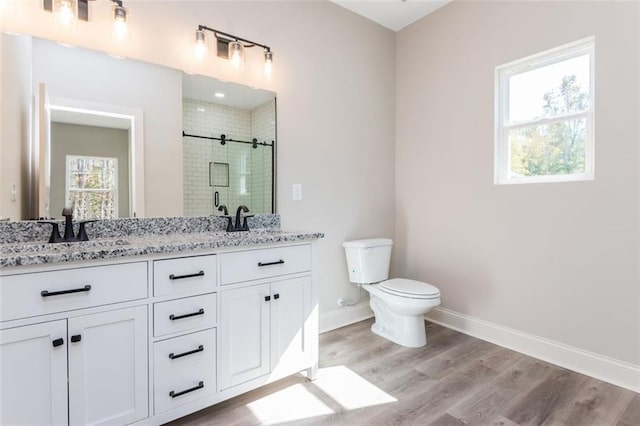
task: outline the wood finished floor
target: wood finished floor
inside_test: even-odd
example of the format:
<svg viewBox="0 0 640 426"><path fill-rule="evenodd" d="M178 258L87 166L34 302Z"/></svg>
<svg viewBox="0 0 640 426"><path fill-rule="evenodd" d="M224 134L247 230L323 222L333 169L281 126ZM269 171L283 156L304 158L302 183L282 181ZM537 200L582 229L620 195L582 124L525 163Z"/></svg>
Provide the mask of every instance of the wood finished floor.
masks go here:
<svg viewBox="0 0 640 426"><path fill-rule="evenodd" d="M370 329L373 320L367 320L320 335L320 372L318 381L310 382L300 375L290 377L175 421L171 426L287 424L292 425L513 425L640 426L640 394L588 377L483 341L434 324L427 324L428 345L418 349L403 348L373 334ZM344 408L363 406L361 395L369 394L379 404L360 408ZM354 380L366 390L357 394L347 389ZM331 373L344 374L344 378L331 381ZM300 411L314 415L305 419L295 415ZM301 408L305 400L311 402L308 411ZM260 414L260 409L268 406L270 414Z"/></svg>

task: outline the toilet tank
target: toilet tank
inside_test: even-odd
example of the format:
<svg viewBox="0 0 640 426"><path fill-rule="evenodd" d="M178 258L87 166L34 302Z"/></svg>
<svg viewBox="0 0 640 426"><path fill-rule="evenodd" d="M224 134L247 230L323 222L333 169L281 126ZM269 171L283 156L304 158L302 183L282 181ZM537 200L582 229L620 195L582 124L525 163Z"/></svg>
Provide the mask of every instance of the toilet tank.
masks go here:
<svg viewBox="0 0 640 426"><path fill-rule="evenodd" d="M345 249L349 274L349 280L354 283L367 284L380 282L388 279L391 251L393 242L389 239L383 238L372 238L345 242L343 246Z"/></svg>

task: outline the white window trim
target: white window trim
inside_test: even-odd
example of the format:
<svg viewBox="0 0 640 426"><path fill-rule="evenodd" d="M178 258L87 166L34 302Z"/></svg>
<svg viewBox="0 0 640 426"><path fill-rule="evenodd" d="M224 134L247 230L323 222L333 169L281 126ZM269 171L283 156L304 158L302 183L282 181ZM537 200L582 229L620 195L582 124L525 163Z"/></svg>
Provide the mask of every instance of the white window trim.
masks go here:
<svg viewBox="0 0 640 426"><path fill-rule="evenodd" d="M586 38L498 66L495 70L494 141L494 185L533 183L565 182L594 180L595 164L594 158L595 76L595 37L591 36ZM580 56L589 54L590 63L589 80L589 106L588 110L556 117L525 121L521 122L507 123L507 119L509 103L509 78L516 74L550 65ZM536 125L548 124L556 121L584 117L586 121L587 141L585 145L585 172L575 174L515 177L509 177L510 161L508 137L509 130Z"/></svg>
<svg viewBox="0 0 640 426"><path fill-rule="evenodd" d="M115 218L119 218L119 202L118 163L118 159L114 157L106 157L86 155L65 155L65 204L67 203L70 197L70 191L93 192L114 192L114 204ZM69 162L79 158L88 158L102 160L115 160L115 164L114 189L107 189L103 188L95 189L86 189L72 188L70 187L69 170Z"/></svg>

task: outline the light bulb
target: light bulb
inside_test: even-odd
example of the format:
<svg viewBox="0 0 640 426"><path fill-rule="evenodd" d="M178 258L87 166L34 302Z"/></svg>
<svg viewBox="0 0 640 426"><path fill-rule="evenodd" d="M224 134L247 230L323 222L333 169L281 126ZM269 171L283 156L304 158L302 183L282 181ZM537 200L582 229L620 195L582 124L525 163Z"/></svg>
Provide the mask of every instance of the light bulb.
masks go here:
<svg viewBox="0 0 640 426"><path fill-rule="evenodd" d="M75 14L72 0L60 0L59 7L57 12L60 23L65 26L69 26L73 20L75 16Z"/></svg>
<svg viewBox="0 0 640 426"><path fill-rule="evenodd" d="M241 43L237 41L229 42L228 48L229 50L229 58L232 64L236 68L241 68L243 64L244 58L244 54L243 47Z"/></svg>
<svg viewBox="0 0 640 426"><path fill-rule="evenodd" d="M195 42L194 49L197 60L201 60L205 56L207 52L206 39L204 30L196 30L195 37Z"/></svg>
<svg viewBox="0 0 640 426"><path fill-rule="evenodd" d="M267 50L264 53L265 60L265 64L264 71L268 79L271 76L272 72L273 54L271 51Z"/></svg>
<svg viewBox="0 0 640 426"><path fill-rule="evenodd" d="M114 20L113 29L115 37L118 41L124 41L127 31L127 10L122 6L118 5L114 5L113 12L114 10Z"/></svg>

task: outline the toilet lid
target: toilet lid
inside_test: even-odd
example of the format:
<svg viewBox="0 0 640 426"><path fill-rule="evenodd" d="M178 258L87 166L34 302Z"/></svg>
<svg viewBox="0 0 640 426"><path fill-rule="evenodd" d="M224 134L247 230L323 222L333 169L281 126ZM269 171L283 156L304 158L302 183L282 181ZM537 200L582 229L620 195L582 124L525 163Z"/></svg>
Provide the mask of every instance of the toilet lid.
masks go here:
<svg viewBox="0 0 640 426"><path fill-rule="evenodd" d="M379 285L382 291L400 296L425 299L440 298L440 292L437 287L423 282L407 279L397 278L381 282Z"/></svg>

